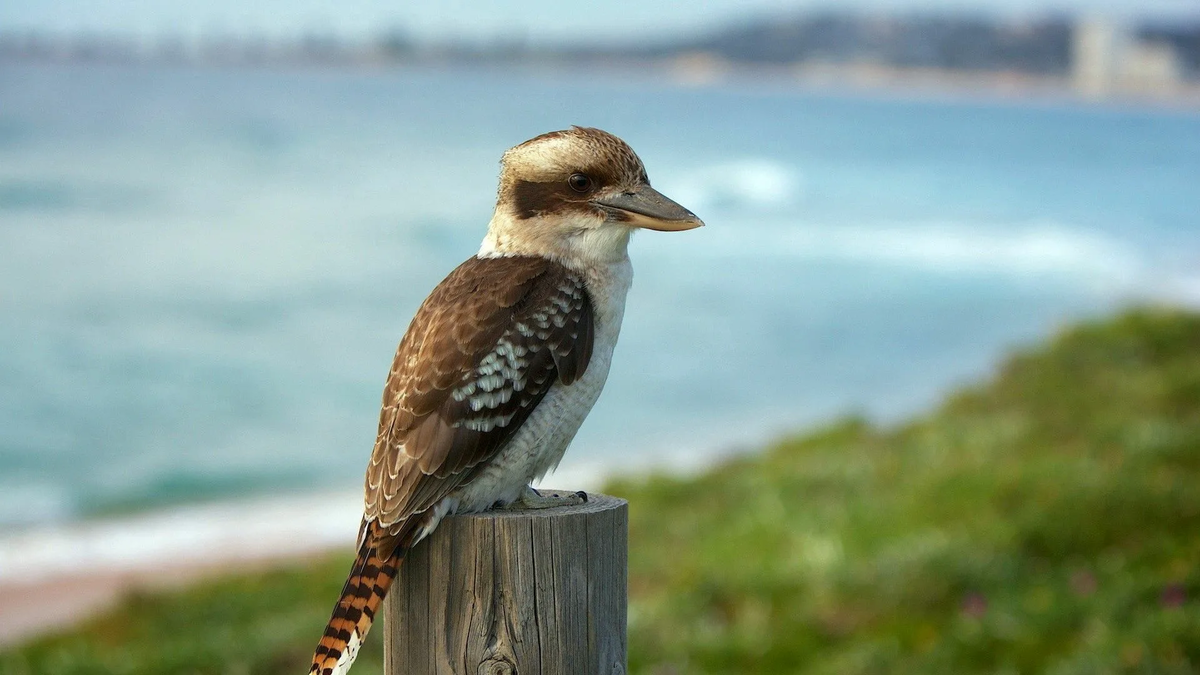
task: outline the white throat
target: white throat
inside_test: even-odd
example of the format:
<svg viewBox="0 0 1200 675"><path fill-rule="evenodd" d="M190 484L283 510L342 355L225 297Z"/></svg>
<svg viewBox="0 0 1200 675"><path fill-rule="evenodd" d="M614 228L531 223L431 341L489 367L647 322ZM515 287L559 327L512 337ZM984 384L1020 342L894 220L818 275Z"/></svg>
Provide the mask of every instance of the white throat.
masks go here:
<svg viewBox="0 0 1200 675"><path fill-rule="evenodd" d="M488 230L478 253L478 257L493 257L523 255L547 257L576 270L623 263L628 260L628 245L633 229L619 223L599 222L590 219L574 224L559 217L541 216L519 220L505 209L497 208L489 224Z"/></svg>

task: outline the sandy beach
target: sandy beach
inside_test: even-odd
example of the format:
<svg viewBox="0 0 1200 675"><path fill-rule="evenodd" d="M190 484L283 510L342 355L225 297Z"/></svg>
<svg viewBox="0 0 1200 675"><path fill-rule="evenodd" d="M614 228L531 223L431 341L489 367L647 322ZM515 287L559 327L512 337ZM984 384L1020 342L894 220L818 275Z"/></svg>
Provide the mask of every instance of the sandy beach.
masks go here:
<svg viewBox="0 0 1200 675"><path fill-rule="evenodd" d="M81 620L109 606L131 591L183 585L204 578L352 548L361 512L361 498L357 491L193 506L154 513L41 528L0 538L0 647Z"/></svg>
<svg viewBox="0 0 1200 675"><path fill-rule="evenodd" d="M83 621L112 606L129 593L183 586L201 580L236 572L249 571L311 556L318 556L344 547L331 545L323 549L315 549L307 554L293 553L246 558L232 554L228 557L172 564L167 572L163 561L156 561L152 570L150 564L124 571L83 572L58 578L31 582L7 582L0 585L0 648Z"/></svg>

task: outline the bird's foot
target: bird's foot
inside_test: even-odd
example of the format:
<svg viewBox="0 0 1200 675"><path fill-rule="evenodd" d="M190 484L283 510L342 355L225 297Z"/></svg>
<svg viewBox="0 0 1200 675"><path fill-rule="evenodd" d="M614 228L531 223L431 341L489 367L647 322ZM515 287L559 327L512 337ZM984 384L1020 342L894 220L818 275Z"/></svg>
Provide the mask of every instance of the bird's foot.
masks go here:
<svg viewBox="0 0 1200 675"><path fill-rule="evenodd" d="M543 494L530 486L525 486L520 496L514 502L500 507L506 510L543 509L564 506L575 506L588 502L587 493L582 491L575 492L549 491Z"/></svg>

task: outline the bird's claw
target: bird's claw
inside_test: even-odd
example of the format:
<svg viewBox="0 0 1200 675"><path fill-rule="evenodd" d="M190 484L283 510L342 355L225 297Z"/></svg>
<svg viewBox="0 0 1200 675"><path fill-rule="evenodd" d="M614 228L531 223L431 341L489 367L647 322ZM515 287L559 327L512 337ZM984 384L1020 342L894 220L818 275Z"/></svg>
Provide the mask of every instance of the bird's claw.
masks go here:
<svg viewBox="0 0 1200 675"><path fill-rule="evenodd" d="M530 486L526 486L520 496L512 502L499 507L506 510L522 510L526 509L533 510L567 506L577 506L588 502L588 496L586 492L580 491L573 493L551 493L543 494Z"/></svg>

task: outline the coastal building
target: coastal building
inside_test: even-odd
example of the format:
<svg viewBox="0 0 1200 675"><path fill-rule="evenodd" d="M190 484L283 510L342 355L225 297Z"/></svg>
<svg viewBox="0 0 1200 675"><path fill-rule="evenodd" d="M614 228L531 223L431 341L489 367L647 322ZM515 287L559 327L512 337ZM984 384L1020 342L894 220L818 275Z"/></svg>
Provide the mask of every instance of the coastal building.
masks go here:
<svg viewBox="0 0 1200 675"><path fill-rule="evenodd" d="M1102 97L1115 92L1120 55L1128 38L1124 31L1114 22L1099 18L1090 18L1079 21L1075 26L1072 49L1072 82L1076 92L1089 97Z"/></svg>
<svg viewBox="0 0 1200 675"><path fill-rule="evenodd" d="M1125 25L1103 18L1086 18L1076 24L1072 44L1071 82L1075 92L1087 97L1098 98L1122 93L1169 94L1178 91L1184 80L1184 70L1174 47L1168 43L1139 40Z"/></svg>
<svg viewBox="0 0 1200 675"><path fill-rule="evenodd" d="M1176 51L1170 44L1140 41L1133 44L1126 54L1120 71L1122 88L1126 91L1153 94L1169 94L1177 92L1184 82L1184 70Z"/></svg>

